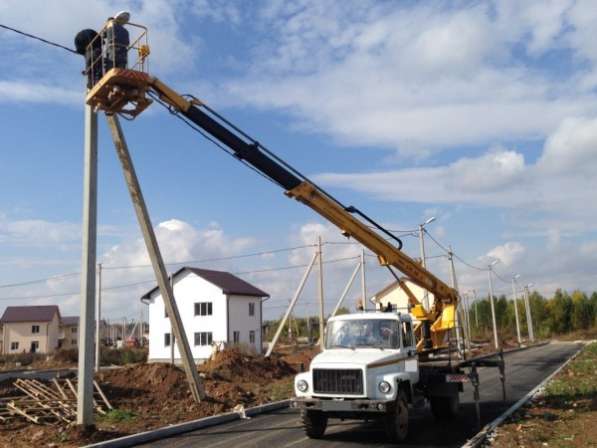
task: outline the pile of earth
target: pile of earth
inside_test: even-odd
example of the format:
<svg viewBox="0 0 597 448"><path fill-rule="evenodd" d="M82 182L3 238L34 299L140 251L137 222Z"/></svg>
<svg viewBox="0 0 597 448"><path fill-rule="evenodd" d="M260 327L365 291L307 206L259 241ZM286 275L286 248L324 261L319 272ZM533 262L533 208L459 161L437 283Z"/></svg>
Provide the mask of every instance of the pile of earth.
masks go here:
<svg viewBox="0 0 597 448"><path fill-rule="evenodd" d="M200 366L199 370L205 374L208 378L228 380L228 381L256 383L260 384L294 375L298 371L287 362L275 354L267 358L261 355L248 354L237 348L229 348L222 351L215 353L210 360Z"/></svg>

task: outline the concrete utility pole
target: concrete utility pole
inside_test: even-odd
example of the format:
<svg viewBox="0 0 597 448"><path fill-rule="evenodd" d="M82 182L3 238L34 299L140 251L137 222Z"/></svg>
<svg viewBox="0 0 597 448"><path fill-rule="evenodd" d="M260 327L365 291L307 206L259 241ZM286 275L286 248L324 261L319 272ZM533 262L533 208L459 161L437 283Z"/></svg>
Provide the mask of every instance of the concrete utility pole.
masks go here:
<svg viewBox="0 0 597 448"><path fill-rule="evenodd" d="M529 339L531 343L535 341L533 324L532 319L532 315L530 305L529 292L529 288L533 286L532 283L525 286L524 291L524 300L526 311L527 323Z"/></svg>
<svg viewBox="0 0 597 448"><path fill-rule="evenodd" d="M271 343L270 343L267 351L265 357L269 357L271 354L280 336L288 318L292 311L300 295L303 290L309 275L319 255L319 251L317 251L313 256L301 280L289 305L286 311L284 316L279 324Z"/></svg>
<svg viewBox="0 0 597 448"><path fill-rule="evenodd" d="M367 310L368 308L367 292L366 283L366 268L365 253L365 249L362 247L360 259L361 275L361 284L362 302L363 310Z"/></svg>
<svg viewBox="0 0 597 448"><path fill-rule="evenodd" d="M479 323L478 318L478 304L477 299L476 290L473 289L473 297L475 313L475 325L478 332Z"/></svg>
<svg viewBox="0 0 597 448"><path fill-rule="evenodd" d="M83 193L81 284L79 339L78 373L77 424L87 427L94 425L93 404L94 328L96 261L97 225L97 115L90 106L85 105L84 180Z"/></svg>
<svg viewBox="0 0 597 448"><path fill-rule="evenodd" d="M467 348L470 352L471 344L471 336L470 313L470 306L469 297L468 293L464 295L464 306L465 314L464 312L465 319L465 323L467 338L466 337Z"/></svg>
<svg viewBox="0 0 597 448"><path fill-rule="evenodd" d="M361 268L361 263L359 262L353 271L340 297L334 309L331 314L331 317L335 316L340 308L344 300L351 288L356 276Z"/></svg>
<svg viewBox="0 0 597 448"><path fill-rule="evenodd" d="M175 364L175 343L174 338L173 327L171 319L170 320L171 325L170 328L170 357L171 365L174 366ZM172 273L170 278L173 297L174 301L175 300L174 289L174 273Z"/></svg>
<svg viewBox="0 0 597 448"><path fill-rule="evenodd" d="M421 224L419 224L419 236L420 250L421 264L423 268L426 268L426 260L424 239L424 235L425 231L424 227L432 222L437 218L431 217ZM423 301L423 305L426 311L430 310L429 299L429 294L427 290L424 290Z"/></svg>
<svg viewBox="0 0 597 448"><path fill-rule="evenodd" d="M488 271L489 293L490 305L491 309L493 330L494 340L494 346L496 350L499 349L499 341L498 336L496 319L494 301L493 289L492 278L492 274L493 266L499 262L499 260L495 260L488 265Z"/></svg>
<svg viewBox="0 0 597 448"><path fill-rule="evenodd" d="M324 298L323 270L323 263L322 244L322 240L320 235L318 238L318 260L319 274L318 278L319 300L319 309L320 319L319 323L320 333L319 340L322 351L325 345L324 340L325 321Z"/></svg>
<svg viewBox="0 0 597 448"><path fill-rule="evenodd" d="M101 306L102 284L102 265L100 262L97 266L98 284L97 292L96 315L96 320L95 353L95 370L97 373L100 369L101 363Z"/></svg>
<svg viewBox="0 0 597 448"><path fill-rule="evenodd" d="M454 316L454 320L456 336L456 341L458 354L462 357L463 350L462 347L461 337L459 329L460 329L460 321L458 313L459 304L460 300L455 304ZM452 248L453 247L449 246L448 258L450 265L451 281L451 285L453 289L455 289L459 298L458 287L454 264L453 259L453 255Z"/></svg>
<svg viewBox="0 0 597 448"><path fill-rule="evenodd" d="M515 319L517 335L517 340L519 347L523 341L521 339L520 326L518 309L517 300L516 281L520 276L519 274L515 274L512 278L512 290L514 306L515 314Z"/></svg>
<svg viewBox="0 0 597 448"><path fill-rule="evenodd" d="M116 150L122 166L123 172L149 255L160 291L174 331L174 336L177 342L182 361L193 398L198 402L205 397L204 387L197 371L191 350L174 297L162 256L157 241L134 167L118 118L114 115L106 115Z"/></svg>

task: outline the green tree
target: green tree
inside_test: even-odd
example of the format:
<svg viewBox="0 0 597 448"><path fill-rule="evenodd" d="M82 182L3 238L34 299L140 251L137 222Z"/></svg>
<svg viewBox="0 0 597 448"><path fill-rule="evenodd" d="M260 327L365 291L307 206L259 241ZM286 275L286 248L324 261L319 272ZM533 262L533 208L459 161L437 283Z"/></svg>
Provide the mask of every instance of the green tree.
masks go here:
<svg viewBox="0 0 597 448"><path fill-rule="evenodd" d="M572 320L572 328L576 330L581 329L588 329L593 323L594 319L593 312L593 308L590 300L584 292L577 290L575 290L572 294L571 298L573 303Z"/></svg>
<svg viewBox="0 0 597 448"><path fill-rule="evenodd" d="M572 325L573 303L571 298L566 291L562 291L561 289L557 289L550 303L551 327L552 332L559 333L566 333L572 331Z"/></svg>

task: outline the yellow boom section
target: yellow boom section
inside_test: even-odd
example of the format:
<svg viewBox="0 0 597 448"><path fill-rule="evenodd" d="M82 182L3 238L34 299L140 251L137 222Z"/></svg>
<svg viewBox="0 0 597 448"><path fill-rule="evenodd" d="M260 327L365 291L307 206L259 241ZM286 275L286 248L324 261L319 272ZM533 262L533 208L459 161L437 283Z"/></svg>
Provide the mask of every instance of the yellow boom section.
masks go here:
<svg viewBox="0 0 597 448"><path fill-rule="evenodd" d="M354 217L343 208L325 195L314 185L305 181L293 189L286 192L287 195L307 205L320 215L338 227L344 235L349 235L376 254L381 265L386 266L392 266L407 276L410 281L427 290L435 296L435 305L425 314L420 304L412 304L413 299L411 296L411 304L416 307L419 320L428 320L431 324L431 338L434 348L438 348L444 345L445 333L454 327L454 312L458 299L458 295L455 289L451 288L420 264L395 247L359 220Z"/></svg>

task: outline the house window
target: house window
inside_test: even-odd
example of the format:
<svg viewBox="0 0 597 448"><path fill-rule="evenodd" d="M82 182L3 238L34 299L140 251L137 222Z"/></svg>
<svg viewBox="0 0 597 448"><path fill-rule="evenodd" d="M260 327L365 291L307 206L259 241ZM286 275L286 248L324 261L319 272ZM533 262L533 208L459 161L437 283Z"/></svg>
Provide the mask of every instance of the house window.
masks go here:
<svg viewBox="0 0 597 448"><path fill-rule="evenodd" d="M251 302L247 305L249 305L249 316L254 316L255 314L255 303Z"/></svg>
<svg viewBox="0 0 597 448"><path fill-rule="evenodd" d="M210 316L214 313L213 312L212 302L198 302L194 304L194 315L197 316Z"/></svg>
<svg viewBox="0 0 597 448"><path fill-rule="evenodd" d="M74 327L71 329L71 333L73 334L76 334L77 333L77 329L78 328Z"/></svg>
<svg viewBox="0 0 597 448"><path fill-rule="evenodd" d="M11 342L11 349L12 351L20 349L19 348L19 342Z"/></svg>
<svg viewBox="0 0 597 448"><path fill-rule="evenodd" d="M165 333L164 336L164 346L169 347L171 343L171 334L169 333Z"/></svg>
<svg viewBox="0 0 597 448"><path fill-rule="evenodd" d="M253 330L252 329L249 333L249 341L251 344L255 344L255 331Z"/></svg>
<svg viewBox="0 0 597 448"><path fill-rule="evenodd" d="M32 334L35 334L40 332L40 326L38 325L33 325L32 328Z"/></svg>
<svg viewBox="0 0 597 448"><path fill-rule="evenodd" d="M71 341L71 345L77 345L77 339L72 339Z"/></svg>
<svg viewBox="0 0 597 448"><path fill-rule="evenodd" d="M194 345L197 346L202 346L211 345L212 343L212 332L198 332L194 333Z"/></svg>
<svg viewBox="0 0 597 448"><path fill-rule="evenodd" d="M238 331L233 331L233 344L234 342L236 344L240 342L240 332Z"/></svg>
<svg viewBox="0 0 597 448"><path fill-rule="evenodd" d="M30 349L31 353L36 353L39 349L39 341L31 341Z"/></svg>

